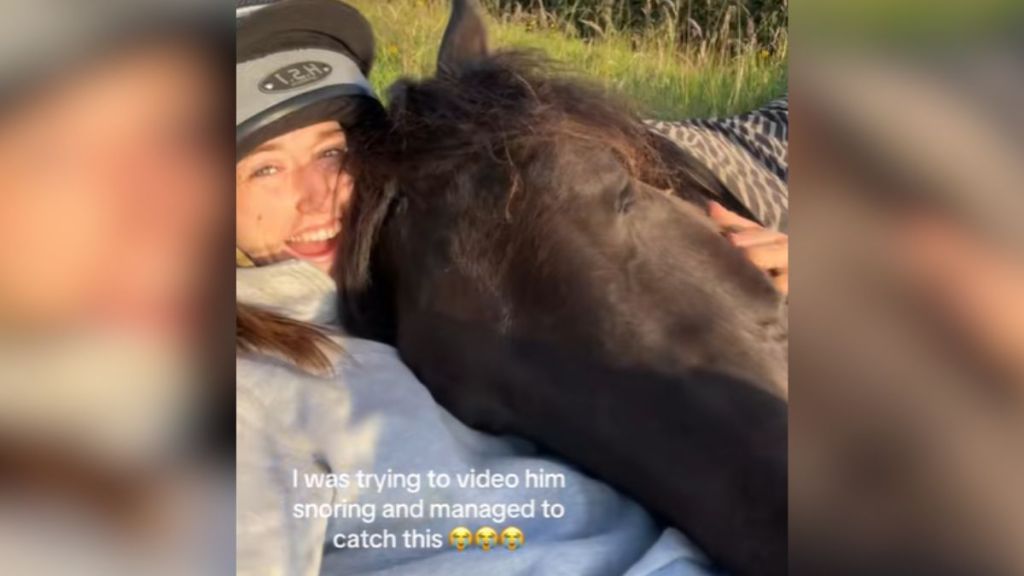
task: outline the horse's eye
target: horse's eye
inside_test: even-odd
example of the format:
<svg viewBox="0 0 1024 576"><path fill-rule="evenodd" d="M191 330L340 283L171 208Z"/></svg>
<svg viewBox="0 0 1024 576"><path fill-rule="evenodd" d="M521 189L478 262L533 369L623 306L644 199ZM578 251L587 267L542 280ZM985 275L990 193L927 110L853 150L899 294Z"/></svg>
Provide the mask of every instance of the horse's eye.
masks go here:
<svg viewBox="0 0 1024 576"><path fill-rule="evenodd" d="M402 214L407 210L408 206L408 198L403 194L398 194L394 200L394 210L396 214Z"/></svg>
<svg viewBox="0 0 1024 576"><path fill-rule="evenodd" d="M636 196L632 182L628 182L618 193L615 200L615 208L617 212L625 214L631 209L635 202Z"/></svg>

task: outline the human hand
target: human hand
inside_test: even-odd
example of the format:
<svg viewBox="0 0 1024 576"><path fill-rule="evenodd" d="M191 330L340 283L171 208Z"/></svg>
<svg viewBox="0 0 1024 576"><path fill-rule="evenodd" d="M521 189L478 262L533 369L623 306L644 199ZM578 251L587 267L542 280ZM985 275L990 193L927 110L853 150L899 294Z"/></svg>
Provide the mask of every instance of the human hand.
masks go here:
<svg viewBox="0 0 1024 576"><path fill-rule="evenodd" d="M788 235L783 233L763 228L760 224L744 218L728 210L716 202L711 202L709 206L709 214L712 220L721 227L723 233L728 240L743 251L756 266L768 274L776 288L783 294L788 295Z"/></svg>

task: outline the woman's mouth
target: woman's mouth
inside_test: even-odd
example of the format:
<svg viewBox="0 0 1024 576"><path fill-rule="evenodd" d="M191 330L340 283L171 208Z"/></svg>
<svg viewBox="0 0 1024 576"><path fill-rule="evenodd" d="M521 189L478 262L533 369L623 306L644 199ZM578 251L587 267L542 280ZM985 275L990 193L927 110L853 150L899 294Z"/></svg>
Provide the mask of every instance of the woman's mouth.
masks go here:
<svg viewBox="0 0 1024 576"><path fill-rule="evenodd" d="M342 226L339 220L326 225L308 229L293 236L286 241L287 246L295 255L307 260L320 260L332 257L337 247Z"/></svg>

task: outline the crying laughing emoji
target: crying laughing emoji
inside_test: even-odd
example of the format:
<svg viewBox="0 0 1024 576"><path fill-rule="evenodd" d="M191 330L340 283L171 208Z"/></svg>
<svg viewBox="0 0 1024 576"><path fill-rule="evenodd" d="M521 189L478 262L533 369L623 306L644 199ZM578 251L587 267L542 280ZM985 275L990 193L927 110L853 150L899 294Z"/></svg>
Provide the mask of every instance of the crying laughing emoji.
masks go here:
<svg viewBox="0 0 1024 576"><path fill-rule="evenodd" d="M473 533L467 528L463 526L459 526L452 530L449 535L449 543L459 551L463 551L473 543Z"/></svg>
<svg viewBox="0 0 1024 576"><path fill-rule="evenodd" d="M524 536L521 530L513 526L508 526L501 533L499 543L511 551L514 551L524 545Z"/></svg>
<svg viewBox="0 0 1024 576"><path fill-rule="evenodd" d="M498 534L494 529L488 526L484 526L477 530L475 537L475 542L479 547L485 551L489 551L493 547L498 545Z"/></svg>

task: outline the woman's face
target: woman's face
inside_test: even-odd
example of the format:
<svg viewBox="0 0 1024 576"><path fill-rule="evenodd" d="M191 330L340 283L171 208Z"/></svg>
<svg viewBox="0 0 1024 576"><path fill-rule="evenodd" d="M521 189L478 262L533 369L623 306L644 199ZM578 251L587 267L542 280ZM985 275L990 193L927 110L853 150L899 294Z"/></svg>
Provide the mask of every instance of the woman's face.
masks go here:
<svg viewBox="0 0 1024 576"><path fill-rule="evenodd" d="M326 273L331 273L341 231L341 216L352 196L353 180L345 169L346 137L339 124L332 121L314 125L294 131L264 143L236 164L237 246L258 264L296 258L308 261Z"/></svg>

